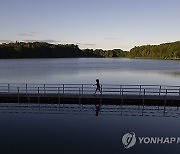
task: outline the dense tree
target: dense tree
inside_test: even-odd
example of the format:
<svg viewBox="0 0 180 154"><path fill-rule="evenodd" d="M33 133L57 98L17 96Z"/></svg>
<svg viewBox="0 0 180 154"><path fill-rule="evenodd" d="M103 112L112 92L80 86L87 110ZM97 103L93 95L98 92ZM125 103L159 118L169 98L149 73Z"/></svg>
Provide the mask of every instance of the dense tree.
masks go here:
<svg viewBox="0 0 180 154"><path fill-rule="evenodd" d="M167 59L180 59L180 41L176 41L178 42L166 43L165 43L158 45L151 45L137 46L131 49L129 55L129 57L134 58L150 58Z"/></svg>
<svg viewBox="0 0 180 154"><path fill-rule="evenodd" d="M105 51L106 50L98 49L95 50L91 49L87 49L83 50L79 49L78 45L70 44L58 44L58 45L46 43L47 42L31 42L27 43L23 42L17 42L13 43L5 44L0 44L0 58L62 58L85 57L123 57L126 55L125 54L122 50L118 49Z"/></svg>
<svg viewBox="0 0 180 154"><path fill-rule="evenodd" d="M78 45L70 44L58 44L58 45L46 43L47 42L28 42L30 43L20 42L11 43L5 44L7 43L0 44L0 58L67 58L88 57L100 57L104 58L119 57L141 58L148 58L169 59L180 59L180 41L176 41L178 42L166 43L158 45L150 45L136 46L129 51L131 52L124 51L120 49L106 50L98 49L92 50L94 49L85 49L83 50L79 49Z"/></svg>

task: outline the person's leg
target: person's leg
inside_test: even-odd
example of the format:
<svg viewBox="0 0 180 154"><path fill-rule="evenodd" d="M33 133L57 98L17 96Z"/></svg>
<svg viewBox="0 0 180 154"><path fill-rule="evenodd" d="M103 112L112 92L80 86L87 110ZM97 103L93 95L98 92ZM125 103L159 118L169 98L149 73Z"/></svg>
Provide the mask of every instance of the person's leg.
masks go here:
<svg viewBox="0 0 180 154"><path fill-rule="evenodd" d="M95 92L94 93L95 95L98 89L96 88Z"/></svg>
<svg viewBox="0 0 180 154"><path fill-rule="evenodd" d="M101 94L102 92L101 91L101 87L98 87L98 90Z"/></svg>

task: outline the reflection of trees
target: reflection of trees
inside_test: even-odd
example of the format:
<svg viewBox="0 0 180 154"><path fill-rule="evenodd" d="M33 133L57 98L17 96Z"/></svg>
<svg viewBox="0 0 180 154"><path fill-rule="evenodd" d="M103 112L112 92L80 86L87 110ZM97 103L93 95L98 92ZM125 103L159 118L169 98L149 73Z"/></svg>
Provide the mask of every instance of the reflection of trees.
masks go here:
<svg viewBox="0 0 180 154"><path fill-rule="evenodd" d="M169 71L165 72L159 72L159 74L161 74L175 77L180 77L180 72L178 71Z"/></svg>

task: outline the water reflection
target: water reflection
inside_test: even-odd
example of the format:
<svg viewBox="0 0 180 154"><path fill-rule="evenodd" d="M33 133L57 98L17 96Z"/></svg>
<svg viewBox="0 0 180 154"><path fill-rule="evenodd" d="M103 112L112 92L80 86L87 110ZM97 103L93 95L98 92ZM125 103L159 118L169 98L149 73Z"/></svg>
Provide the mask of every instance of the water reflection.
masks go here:
<svg viewBox="0 0 180 154"><path fill-rule="evenodd" d="M179 79L180 75L180 71L165 71L163 72L159 72L160 74L169 75L174 77L178 77Z"/></svg>
<svg viewBox="0 0 180 154"><path fill-rule="evenodd" d="M101 105L99 104L95 104L95 108L96 114L94 115L98 116L99 114Z"/></svg>
<svg viewBox="0 0 180 154"><path fill-rule="evenodd" d="M0 134L1 138L0 142L1 148L1 153L29 153L38 154L40 153L47 154L51 153L56 154L72 154L76 153L81 154L85 153L88 154L95 154L104 153L102 154L119 153L161 153L163 148L163 153L172 153L176 154L180 153L179 144L175 144L169 145L165 144L157 145L145 145L136 144L133 148L125 149L121 140L123 135L128 132L135 132L137 136L173 136L178 137L180 128L179 121L179 117L180 110L176 107L167 107L165 117L163 114L163 107L153 106L145 106L143 116L142 115L142 106L108 105L100 105L64 104L34 104L30 103L26 104L16 104L8 103L10 104L0 103L0 117L1 129Z"/></svg>
<svg viewBox="0 0 180 154"><path fill-rule="evenodd" d="M86 115L105 116L109 115L120 116L139 116L160 117L174 117L179 118L180 116L180 111L178 106L152 106L132 105L105 105L99 104L91 105L85 104L87 105L77 104L35 104L29 103L25 104L15 103L1 103L0 106L0 113L22 113L43 114L60 114L81 115Z"/></svg>

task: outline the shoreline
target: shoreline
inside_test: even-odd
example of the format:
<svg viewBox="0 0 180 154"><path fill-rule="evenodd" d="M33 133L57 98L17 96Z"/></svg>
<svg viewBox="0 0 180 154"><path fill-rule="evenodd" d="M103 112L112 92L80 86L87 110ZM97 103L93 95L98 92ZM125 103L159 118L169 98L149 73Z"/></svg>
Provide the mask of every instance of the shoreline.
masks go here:
<svg viewBox="0 0 180 154"><path fill-rule="evenodd" d="M16 60L23 59L38 59L36 60L41 59L79 59L83 58L81 59L85 58L89 59L93 58L98 59L98 58L103 59L130 59L145 60L166 60L170 61L168 60L179 61L180 59L180 58L172 59L155 58L140 58L134 57L136 58L128 57L32 57L34 58L30 57L25 57L27 58L0 58L0 60L13 60L18 59Z"/></svg>

